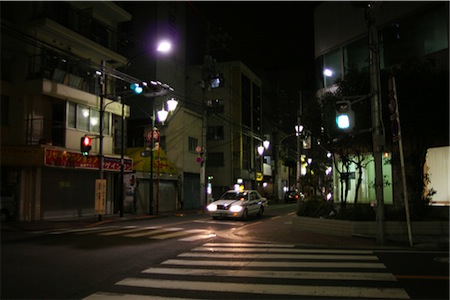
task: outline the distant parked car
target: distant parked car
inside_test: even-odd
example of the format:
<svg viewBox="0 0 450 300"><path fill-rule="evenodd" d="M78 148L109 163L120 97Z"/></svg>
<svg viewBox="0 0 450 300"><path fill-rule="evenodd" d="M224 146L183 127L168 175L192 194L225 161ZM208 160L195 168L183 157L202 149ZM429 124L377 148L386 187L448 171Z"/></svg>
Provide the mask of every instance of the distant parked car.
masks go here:
<svg viewBox="0 0 450 300"><path fill-rule="evenodd" d="M304 199L304 195L301 193L297 191L293 190L290 190L285 193L285 198L284 196L285 203L298 203L298 202L303 200Z"/></svg>
<svg viewBox="0 0 450 300"><path fill-rule="evenodd" d="M214 220L220 217L225 217L238 218L246 220L250 215L254 215L260 218L268 204L267 198L261 196L256 190L247 190L239 191L229 190L223 194L220 198L207 206L207 209Z"/></svg>
<svg viewBox="0 0 450 300"><path fill-rule="evenodd" d="M16 209L16 203L14 195L11 190L7 187L5 186L1 186L0 210L0 218L1 222L3 222L7 220L11 217L15 215Z"/></svg>

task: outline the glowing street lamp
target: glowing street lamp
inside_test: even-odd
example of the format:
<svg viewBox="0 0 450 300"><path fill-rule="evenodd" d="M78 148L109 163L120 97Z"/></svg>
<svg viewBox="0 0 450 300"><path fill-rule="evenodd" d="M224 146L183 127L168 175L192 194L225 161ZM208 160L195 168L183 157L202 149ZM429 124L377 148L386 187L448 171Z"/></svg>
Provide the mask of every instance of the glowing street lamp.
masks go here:
<svg viewBox="0 0 450 300"><path fill-rule="evenodd" d="M170 41L166 40L163 40L158 44L157 51L162 53L166 53L170 52L171 48L171 44Z"/></svg>
<svg viewBox="0 0 450 300"><path fill-rule="evenodd" d="M170 111L171 114L176 108L178 104L178 100L177 102L174 98L171 98L171 99L167 101L167 106L168 110L165 110L164 107L164 103L161 111L160 109L157 113L158 119L163 125L165 121L166 121Z"/></svg>

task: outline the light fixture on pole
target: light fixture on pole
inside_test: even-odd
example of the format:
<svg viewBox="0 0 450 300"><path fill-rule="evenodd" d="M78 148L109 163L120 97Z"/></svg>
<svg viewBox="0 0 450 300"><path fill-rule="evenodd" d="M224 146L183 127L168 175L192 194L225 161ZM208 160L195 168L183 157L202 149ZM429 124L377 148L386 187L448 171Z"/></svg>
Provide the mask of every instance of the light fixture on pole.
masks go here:
<svg viewBox="0 0 450 300"><path fill-rule="evenodd" d="M153 154L154 144L155 122L155 110L153 109L151 137L150 149L151 153L150 158L150 179L149 208L150 214L153 214L153 209L152 209L154 197L153 196ZM166 111L164 107L164 102L162 105L162 109L156 112L159 121L163 124L167 119L169 114L174 112L178 105L178 101L173 98L166 101L167 107ZM158 195L156 211L157 215L159 211L159 193ZM159 161L158 164L159 166ZM158 188L159 190L159 185Z"/></svg>
<svg viewBox="0 0 450 300"><path fill-rule="evenodd" d="M157 51L159 52L166 53L170 51L171 49L171 43L167 40L163 40L158 44Z"/></svg>
<svg viewBox="0 0 450 300"><path fill-rule="evenodd" d="M265 147L261 145L259 146L258 146L257 150L259 155L261 156L265 153L264 152Z"/></svg>
<svg viewBox="0 0 450 300"><path fill-rule="evenodd" d="M302 139L301 135L303 130L303 126L299 124L297 125L295 125L295 130L297 138L297 163L296 182L296 187L298 191L301 191L301 186L300 182L301 174L301 155Z"/></svg>

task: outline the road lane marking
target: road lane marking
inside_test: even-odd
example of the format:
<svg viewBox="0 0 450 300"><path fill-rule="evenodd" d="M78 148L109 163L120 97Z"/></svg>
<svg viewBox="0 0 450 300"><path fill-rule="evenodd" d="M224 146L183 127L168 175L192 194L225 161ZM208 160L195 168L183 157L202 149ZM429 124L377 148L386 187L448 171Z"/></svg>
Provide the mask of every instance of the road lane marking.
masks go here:
<svg viewBox="0 0 450 300"><path fill-rule="evenodd" d="M182 290L207 291L212 292L227 292L261 294L281 295L302 296L331 297L379 298L378 299L386 298L389 299L409 299L408 295L403 289L397 288L377 288L365 287L343 286L325 286L291 285L269 284L250 284L222 282L189 281L175 280L164 280L144 278L127 278L116 283L116 285L149 288L163 289Z"/></svg>
<svg viewBox="0 0 450 300"><path fill-rule="evenodd" d="M96 232L98 232L100 230L112 230L118 228L118 226L108 226L108 227L88 228L71 228L63 229L55 231L50 232L50 234L55 235L71 233L80 234L86 231L87 232L91 233L95 231Z"/></svg>
<svg viewBox="0 0 450 300"><path fill-rule="evenodd" d="M188 235L194 233L204 232L208 230L200 229L193 229L191 230L184 230L166 234L154 236L153 236L149 238L156 239L165 239L180 236L184 235Z"/></svg>
<svg viewBox="0 0 450 300"><path fill-rule="evenodd" d="M96 293L91 295L85 298L82 299L85 300L102 300L106 299L113 300L151 300L165 300L169 299L174 300L187 300L191 298L177 298L169 297L171 298L166 297L149 295L126 294L118 293L117 293L98 292Z"/></svg>
<svg viewBox="0 0 450 300"><path fill-rule="evenodd" d="M152 228L147 231L141 232L128 234L122 235L125 237L138 237L145 236L156 235L162 233L166 233L172 231L179 231L184 229L182 228L163 228L159 227L157 228L155 227ZM161 228L162 229L158 229L158 228Z"/></svg>
<svg viewBox="0 0 450 300"><path fill-rule="evenodd" d="M264 244L244 243L207 243L203 244L203 247L198 248L209 247L254 247L279 248L292 248L296 246L293 244L270 244L266 243Z"/></svg>
<svg viewBox="0 0 450 300"><path fill-rule="evenodd" d="M229 248L212 246L210 247L204 247L202 246L191 249L191 251L219 252L272 252L295 253L303 253L326 254L339 254L348 255L352 254L369 255L373 255L373 251L359 250L331 250L323 249L301 249L279 248L272 247L268 248L251 248L247 247L237 248Z"/></svg>
<svg viewBox="0 0 450 300"><path fill-rule="evenodd" d="M342 280L373 281L397 281L395 277L390 273L379 273L373 272L369 273L365 272L331 272L309 271L282 271L260 270L242 270L206 269L171 268L156 267L152 267L142 271L142 273L171 275L192 276L207 276L230 277L253 277L262 278L295 279L308 279L331 280Z"/></svg>
<svg viewBox="0 0 450 300"><path fill-rule="evenodd" d="M209 258L236 258L259 259L298 259L321 260L374 260L378 261L378 257L374 256L360 255L344 255L306 254L289 254L267 253L260 253L256 254L250 253L230 253L208 252L188 252L179 254L178 257L186 257Z"/></svg>
<svg viewBox="0 0 450 300"><path fill-rule="evenodd" d="M374 263L352 262L301 262L269 261L228 261L194 260L170 259L161 263L164 264L173 265L196 266L208 266L243 267L269 267L290 268L288 267L297 268L357 268L380 269L386 269L385 265L381 263Z"/></svg>
<svg viewBox="0 0 450 300"><path fill-rule="evenodd" d="M214 233L211 233L207 234L196 235L189 237L180 239L177 241L187 241L185 242L197 241L197 240L209 238L216 237L216 234Z"/></svg>
<svg viewBox="0 0 450 300"><path fill-rule="evenodd" d="M113 231L103 232L105 233L99 233L98 235L106 236L122 234L125 232L129 232L134 230L132 229L142 230L142 227L132 226L124 226L126 227L122 227L117 230Z"/></svg>

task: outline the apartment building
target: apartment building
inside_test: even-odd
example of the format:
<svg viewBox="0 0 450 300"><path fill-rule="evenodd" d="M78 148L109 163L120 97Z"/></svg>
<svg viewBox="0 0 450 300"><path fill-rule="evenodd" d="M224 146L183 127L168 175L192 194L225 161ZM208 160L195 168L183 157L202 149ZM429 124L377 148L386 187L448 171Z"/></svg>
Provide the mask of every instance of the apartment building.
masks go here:
<svg viewBox="0 0 450 300"><path fill-rule="evenodd" d="M206 143L205 155L206 171L206 183L210 188L211 198L218 198L226 190L233 189L236 183L247 189L259 189L264 196L266 194L265 190L271 181L272 170L270 164L270 156L267 150L258 154L258 146L262 150L263 142L268 138L263 134L262 105L262 80L250 69L240 61L218 62L211 76L205 76L205 66L193 66L188 69L188 78L186 86L193 91L192 98L197 99L204 103L204 108L206 115L204 130L204 139Z"/></svg>
<svg viewBox="0 0 450 300"><path fill-rule="evenodd" d="M51 1L13 2L1 2L1 46L2 50L1 73L1 173L2 185L8 185L13 191L17 200L17 219L23 221L68 217L92 216L96 214L95 193L97 179L106 179L105 197L106 201L101 209L103 214L115 213L120 207L117 185L121 168L120 146L120 127L122 116L128 117L130 109L115 98L116 78L127 82L134 80L116 71L117 67L125 65L128 59L116 52L118 40L117 31L118 24L130 20L132 16L112 2L55 2ZM83 156L80 151L80 139L86 135L92 138L92 148L88 156ZM132 172L133 161L124 156L124 172Z"/></svg>

